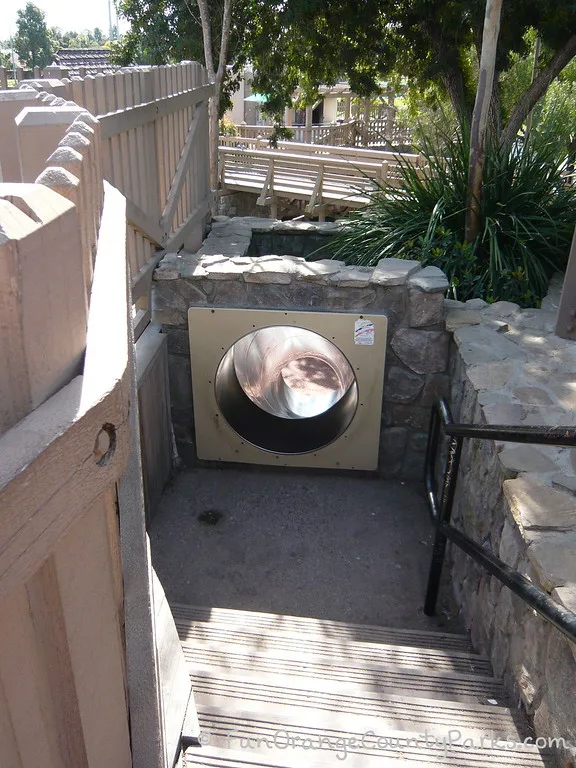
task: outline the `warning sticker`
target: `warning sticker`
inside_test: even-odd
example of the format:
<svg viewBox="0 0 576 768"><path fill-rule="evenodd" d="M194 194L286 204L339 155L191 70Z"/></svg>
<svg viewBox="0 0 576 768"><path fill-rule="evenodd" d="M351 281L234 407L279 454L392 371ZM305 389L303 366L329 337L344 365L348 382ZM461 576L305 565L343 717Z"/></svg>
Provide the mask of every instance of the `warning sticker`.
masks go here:
<svg viewBox="0 0 576 768"><path fill-rule="evenodd" d="M357 345L374 345L375 329L374 325L371 321L364 319L358 319L355 321L354 338L354 343Z"/></svg>

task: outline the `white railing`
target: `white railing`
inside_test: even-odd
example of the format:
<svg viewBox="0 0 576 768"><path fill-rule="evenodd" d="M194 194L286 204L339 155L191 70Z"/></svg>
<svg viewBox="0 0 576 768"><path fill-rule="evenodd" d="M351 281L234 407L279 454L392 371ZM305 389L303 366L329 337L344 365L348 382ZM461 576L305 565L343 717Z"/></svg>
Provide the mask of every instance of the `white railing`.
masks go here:
<svg viewBox="0 0 576 768"><path fill-rule="evenodd" d="M234 137L225 137L225 142L219 148L220 170L220 181L224 189L259 193L258 205L271 205L273 216L278 197L307 200L307 213L319 212L322 216L325 204L336 204L354 209L366 204L379 185L397 186L401 176L398 168L403 161L419 167L424 163L419 155L397 155L393 153L340 147L316 146L291 142L279 142L278 150L259 148L268 143L263 139L247 139L243 148L234 145Z"/></svg>

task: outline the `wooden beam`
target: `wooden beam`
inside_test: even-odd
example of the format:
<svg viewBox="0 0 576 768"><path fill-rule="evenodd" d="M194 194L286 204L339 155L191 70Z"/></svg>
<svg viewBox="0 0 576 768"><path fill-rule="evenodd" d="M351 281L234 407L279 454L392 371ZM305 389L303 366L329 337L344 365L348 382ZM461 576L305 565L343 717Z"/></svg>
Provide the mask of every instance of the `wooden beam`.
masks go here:
<svg viewBox="0 0 576 768"><path fill-rule="evenodd" d="M149 215L145 213L131 200L126 199L126 209L127 221L132 227L143 235L154 244L161 248L165 239L164 234L158 223L153 220Z"/></svg>
<svg viewBox="0 0 576 768"><path fill-rule="evenodd" d="M151 311L148 309L140 309L136 314L133 322L134 336L134 342L138 341L148 326L151 322Z"/></svg>
<svg viewBox="0 0 576 768"><path fill-rule="evenodd" d="M149 292L153 273L159 263L166 253L166 250L159 250L132 278L132 301L134 305L140 298Z"/></svg>
<svg viewBox="0 0 576 768"><path fill-rule="evenodd" d="M256 203L257 205L262 206L266 205L274 195L273 193L274 175L274 158L272 157L269 161L267 174L262 191Z"/></svg>
<svg viewBox="0 0 576 768"><path fill-rule="evenodd" d="M165 246L165 251L177 251L184 243L192 230L202 218L209 213L211 205L211 195L209 194L204 199L191 213L189 216L168 240Z"/></svg>
<svg viewBox="0 0 576 768"><path fill-rule="evenodd" d="M170 189L165 207L160 220L160 227L166 236L170 233L175 212L179 201L182 189L188 169L191 152L194 146L194 139L199 127L204 125L204 117L207 117L207 112L202 102L196 106L181 155L178 164Z"/></svg>
<svg viewBox="0 0 576 768"><path fill-rule="evenodd" d="M575 230L564 280L555 333L562 338L576 340L576 228Z"/></svg>
<svg viewBox="0 0 576 768"><path fill-rule="evenodd" d="M208 84L191 90L114 112L97 116L101 125L102 139L104 140L151 122L172 113L200 103L208 99L213 94L213 85Z"/></svg>
<svg viewBox="0 0 576 768"><path fill-rule="evenodd" d="M322 204L322 188L324 172L324 167L322 163L320 164L317 177L315 184L309 203L306 207L306 212L312 214L316 206Z"/></svg>

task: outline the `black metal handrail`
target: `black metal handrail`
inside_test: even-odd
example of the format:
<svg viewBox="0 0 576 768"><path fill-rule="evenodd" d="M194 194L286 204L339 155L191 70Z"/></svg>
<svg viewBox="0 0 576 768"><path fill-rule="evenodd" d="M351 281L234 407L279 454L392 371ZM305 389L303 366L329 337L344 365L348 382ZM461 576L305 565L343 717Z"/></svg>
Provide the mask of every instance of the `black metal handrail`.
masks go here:
<svg viewBox="0 0 576 768"><path fill-rule="evenodd" d="M576 446L576 431L573 427L511 426L491 426L464 424L455 424L448 404L444 398L439 398L435 403L432 410L426 455L425 478L427 496L430 513L436 529L424 610L425 614L431 616L435 614L447 541L449 540L510 589L542 617L558 629L572 642L576 643L576 613L565 610L545 592L539 589L529 580L451 524L452 511L458 476L463 440L467 438L560 446ZM444 474L441 498L438 499L435 471L440 436L441 432L449 438L448 453Z"/></svg>

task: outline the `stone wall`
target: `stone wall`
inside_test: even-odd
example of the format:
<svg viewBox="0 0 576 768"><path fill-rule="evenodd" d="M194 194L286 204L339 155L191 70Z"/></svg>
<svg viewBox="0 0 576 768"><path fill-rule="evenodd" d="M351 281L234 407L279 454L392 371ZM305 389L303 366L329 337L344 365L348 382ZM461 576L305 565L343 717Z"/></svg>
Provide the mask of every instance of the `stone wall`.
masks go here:
<svg viewBox="0 0 576 768"><path fill-rule="evenodd" d="M509 565L516 568L567 609L576 610L576 449L466 440L454 511L456 524ZM560 286L556 282L540 310L520 310L517 305L502 301L489 306L478 299L467 303L447 302L447 328L453 332L454 344L451 363L453 412L455 420L469 423L565 426L576 426L576 344L553 335ZM520 700L533 720L538 737L562 737L576 746L576 647L454 547L451 551L454 591L476 649L490 656L496 676L503 676L514 701ZM573 760L576 750L569 751Z"/></svg>
<svg viewBox="0 0 576 768"><path fill-rule="evenodd" d="M383 476L421 480L430 408L435 397L448 391L447 369L450 337L444 330L444 293L448 284L442 272L434 267L422 268L418 262L394 259L382 260L376 268L348 267L339 261L323 260L312 262L290 255L267 255L257 258L246 256L253 231L270 232L310 231L327 235L335 230L336 224L291 223L251 218L247 219L219 219L198 253L167 254L155 272L153 294L153 319L162 324L168 339L172 410L175 432L181 455L186 458L194 457L194 438L189 350L187 326L187 309L192 305L252 308L384 312L388 317L387 358L382 420L380 471Z"/></svg>

